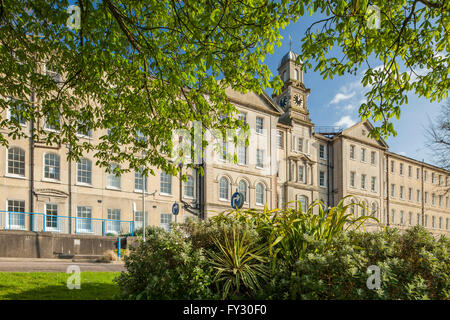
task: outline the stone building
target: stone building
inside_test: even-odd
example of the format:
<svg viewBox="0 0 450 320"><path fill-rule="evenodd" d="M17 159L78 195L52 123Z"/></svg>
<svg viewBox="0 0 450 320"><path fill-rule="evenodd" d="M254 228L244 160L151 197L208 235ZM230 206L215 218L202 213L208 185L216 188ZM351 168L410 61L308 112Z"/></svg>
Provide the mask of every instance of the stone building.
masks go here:
<svg viewBox="0 0 450 320"><path fill-rule="evenodd" d="M449 172L441 168L390 152L386 142L367 136L373 125L368 121L364 121L344 130L333 128L316 128L309 116L307 99L311 91L305 87L302 66L295 63L296 54L290 50L281 60L278 71L284 82L282 92L272 98L265 94L248 93L242 94L228 89L228 98L238 109L242 118L251 128L250 144L235 147L233 143L225 141L221 142L228 154L237 154L237 164L224 155L217 155L204 162L203 180L191 171L187 181L180 183L180 179L155 170L156 174L145 179L137 172L117 177L96 166L93 154L86 154L78 164L66 160L67 148L63 146L49 146L28 140L10 140L9 148L0 147L0 229L41 230L68 233L106 234L130 231L133 220L136 228L143 225L142 192L145 188L146 224L168 227L176 218L179 222L192 215L182 205L178 217L171 214L174 202L189 204L194 207L201 204L205 218L229 209L232 192L239 191L245 195L244 207L257 209L282 207L288 205L305 207L320 198L328 207L334 205L348 195L347 202L363 203L366 207L353 207L355 215L372 214L385 223L402 229L420 223L436 234L450 234L450 211L449 194L445 192L449 184ZM87 132L80 135L86 141L99 139L106 132ZM34 215L20 215L12 212L34 212ZM21 122L25 130L30 130L30 124ZM40 123L48 130L55 130L44 122ZM12 115L5 109L3 118Z"/></svg>

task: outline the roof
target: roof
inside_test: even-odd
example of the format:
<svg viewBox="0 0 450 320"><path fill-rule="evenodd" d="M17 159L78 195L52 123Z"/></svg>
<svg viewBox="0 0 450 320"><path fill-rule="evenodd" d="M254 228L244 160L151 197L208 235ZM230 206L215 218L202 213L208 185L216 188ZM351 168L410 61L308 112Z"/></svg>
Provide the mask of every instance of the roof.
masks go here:
<svg viewBox="0 0 450 320"><path fill-rule="evenodd" d="M283 56L279 64L278 68L282 66L284 64L290 60L292 61L296 61L296 60L299 55L291 50ZM301 61L300 59L300 63L304 63Z"/></svg>

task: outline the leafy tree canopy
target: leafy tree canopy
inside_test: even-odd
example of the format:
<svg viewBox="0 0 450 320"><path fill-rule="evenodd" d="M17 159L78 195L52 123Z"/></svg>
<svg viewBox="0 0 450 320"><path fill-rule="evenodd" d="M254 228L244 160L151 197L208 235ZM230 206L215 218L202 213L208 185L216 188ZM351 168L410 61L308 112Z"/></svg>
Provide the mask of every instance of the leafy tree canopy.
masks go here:
<svg viewBox="0 0 450 320"><path fill-rule="evenodd" d="M450 2L445 0L335 0L289 1L284 2L290 6L292 14L299 17L307 12L311 14L320 13L325 16L308 28L305 36L302 40L302 50L301 57L305 63L305 68L313 68L319 70L324 79L348 73L356 75L357 70L365 70L361 83L369 89L366 95L367 101L360 106L359 113L362 119L369 118L380 123L370 134L377 138L396 134L391 119L395 117L400 118L401 106L408 103L408 94L413 93L420 97L425 97L430 101L441 101L447 97L450 86L449 76L450 43L449 39L450 25Z"/></svg>
<svg viewBox="0 0 450 320"><path fill-rule="evenodd" d="M374 131L375 137L396 133L389 119L400 116L400 105L407 103L407 92L414 92L433 101L445 98L448 92L449 3L445 1L381 0L377 1L349 0L282 1L260 0L198 0L192 1L154 0L79 0L74 3L80 10L79 28L70 28L74 11L67 11L71 1L42 0L0 1L0 111L11 105L17 107L17 116L0 119L0 127L8 129L7 134L15 138L28 136L20 123L20 119L33 123L32 138L49 143L62 143L70 146L70 156L75 159L85 152L94 152L98 165L106 166L111 162L128 163L122 170L156 166L173 173L177 168L167 160L172 148L171 137L173 131L195 120L201 121L204 128L232 128L243 124L229 117L235 110L224 94L227 86L242 92L251 91L260 92L268 87L280 90L281 79L273 76L263 60L281 41L279 30L305 14L321 13L327 17L319 22L303 38L301 56L306 68L317 68L325 78L355 72L359 68L367 68L362 82L371 88L367 95L367 102L360 107L360 116L383 121ZM373 3L380 9L381 21L378 30L367 24L368 8ZM98 143L81 139L75 132L91 130L105 132ZM384 67L376 69L368 64L369 58L379 59ZM43 119L58 131L46 131L38 119ZM330 54L333 47L341 49L342 59ZM0 143L7 144L4 131L0 136ZM409 70L400 72L400 61ZM135 138L144 135L146 139Z"/></svg>

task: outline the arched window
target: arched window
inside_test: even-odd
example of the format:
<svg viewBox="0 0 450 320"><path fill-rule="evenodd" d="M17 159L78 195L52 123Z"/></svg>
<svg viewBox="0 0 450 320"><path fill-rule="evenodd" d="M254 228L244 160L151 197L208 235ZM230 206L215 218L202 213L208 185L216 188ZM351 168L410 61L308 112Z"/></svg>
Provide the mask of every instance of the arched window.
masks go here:
<svg viewBox="0 0 450 320"><path fill-rule="evenodd" d="M221 199L228 200L229 198L229 183L227 178L223 177L219 179L219 198Z"/></svg>
<svg viewBox="0 0 450 320"><path fill-rule="evenodd" d="M49 153L50 154L45 154L44 159L44 177L46 178L58 180L60 179L60 158L57 154Z"/></svg>
<svg viewBox="0 0 450 320"><path fill-rule="evenodd" d="M245 180L241 180L238 185L238 191L244 195L244 202L247 202L247 184Z"/></svg>
<svg viewBox="0 0 450 320"><path fill-rule="evenodd" d="M256 186L256 204L260 205L264 205L264 193L265 189L263 184L262 183L258 183Z"/></svg>
<svg viewBox="0 0 450 320"><path fill-rule="evenodd" d="M90 160L86 159L80 159L80 162L78 162L77 167L77 182L89 184L93 183L92 182L92 164Z"/></svg>
<svg viewBox="0 0 450 320"><path fill-rule="evenodd" d="M355 205L359 202L355 199L352 199L351 201L350 210L351 214L357 216L358 214L357 209L357 205Z"/></svg>
<svg viewBox="0 0 450 320"><path fill-rule="evenodd" d="M20 148L16 147L15 147L8 149L8 159L7 170L8 174L12 174L16 175L25 176L25 151Z"/></svg>
<svg viewBox="0 0 450 320"><path fill-rule="evenodd" d="M304 196L305 195L301 195L298 197L298 201L300 202L302 212L303 212L307 211L308 205L308 197Z"/></svg>
<svg viewBox="0 0 450 320"><path fill-rule="evenodd" d="M373 202L372 204L371 211L371 215L376 218L378 217L377 210L377 206L376 202Z"/></svg>
<svg viewBox="0 0 450 320"><path fill-rule="evenodd" d="M187 179L184 184L184 196L187 197L193 198L194 196L194 180L192 176L187 176Z"/></svg>
<svg viewBox="0 0 450 320"><path fill-rule="evenodd" d="M365 216L367 212L368 208L368 203L365 201L362 202L361 215L364 216Z"/></svg>

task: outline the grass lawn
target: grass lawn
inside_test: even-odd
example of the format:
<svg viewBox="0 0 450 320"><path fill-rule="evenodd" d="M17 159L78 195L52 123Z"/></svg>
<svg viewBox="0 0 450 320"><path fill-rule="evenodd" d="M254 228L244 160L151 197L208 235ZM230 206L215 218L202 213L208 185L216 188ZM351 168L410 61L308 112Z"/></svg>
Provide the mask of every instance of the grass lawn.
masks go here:
<svg viewBox="0 0 450 320"><path fill-rule="evenodd" d="M112 280L120 274L120 272L81 272L81 276L80 289L73 289L71 290L67 288L67 278L72 275L62 272L0 272L0 300L98 300L102 300L119 299L119 287Z"/></svg>

